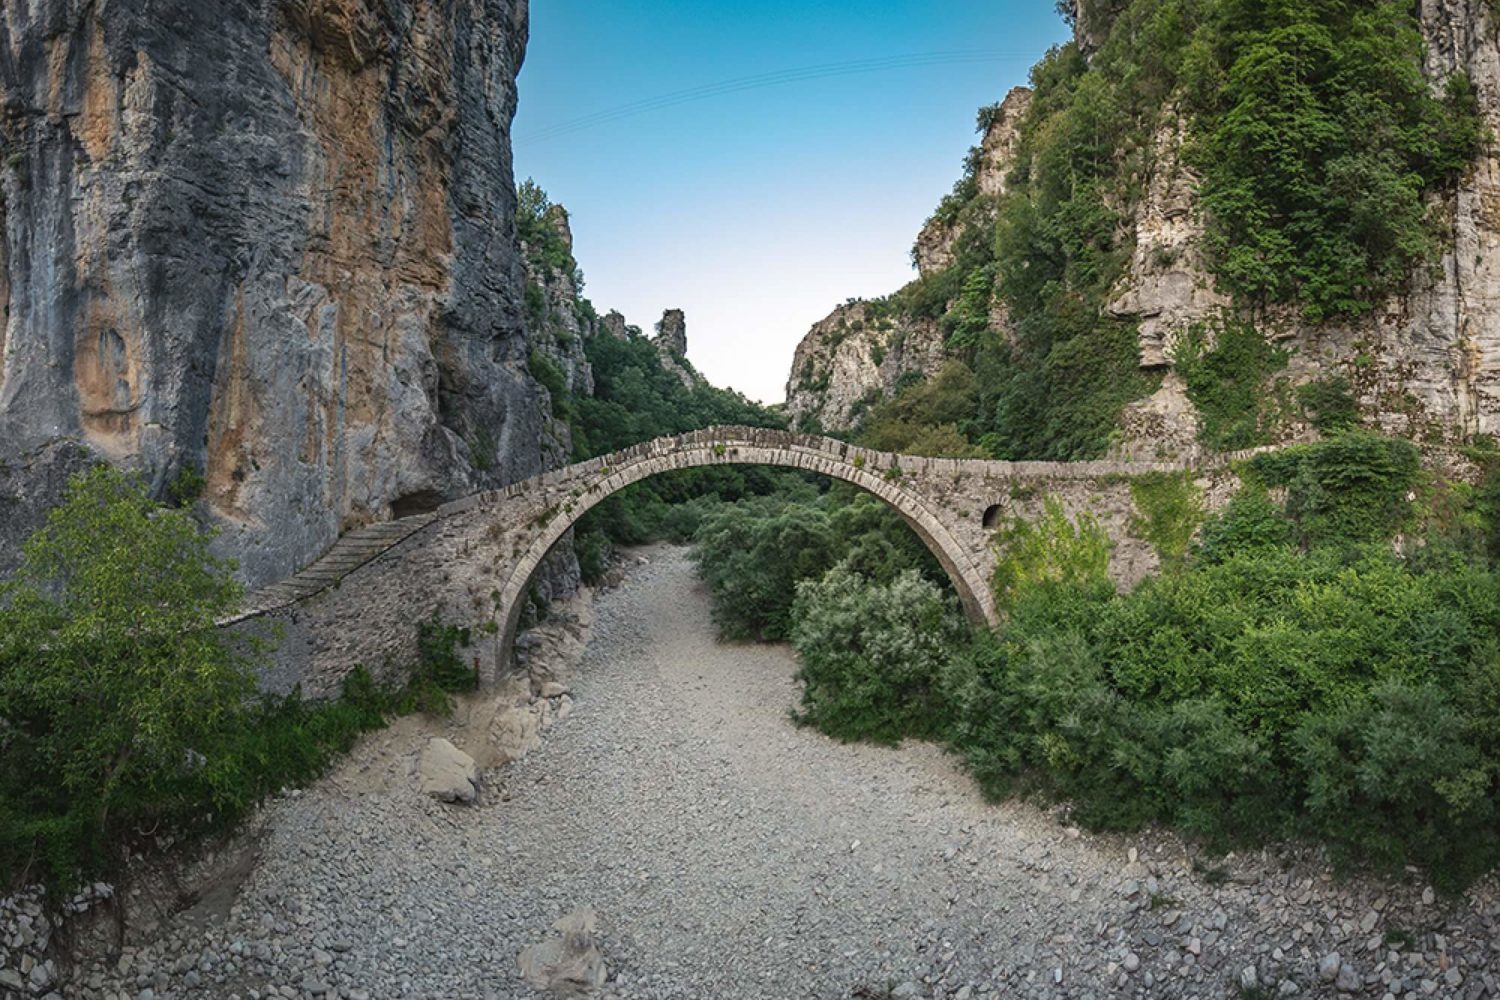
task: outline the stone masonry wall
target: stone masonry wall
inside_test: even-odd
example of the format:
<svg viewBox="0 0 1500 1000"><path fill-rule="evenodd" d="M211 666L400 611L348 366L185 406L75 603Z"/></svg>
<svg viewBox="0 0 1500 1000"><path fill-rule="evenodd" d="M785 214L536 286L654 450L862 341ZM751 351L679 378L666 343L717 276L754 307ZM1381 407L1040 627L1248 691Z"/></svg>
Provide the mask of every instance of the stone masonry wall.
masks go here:
<svg viewBox="0 0 1500 1000"><path fill-rule="evenodd" d="M475 642L467 652L481 676L491 680L508 667L512 634L532 576L550 549L591 506L633 482L672 469L719 464L765 464L805 469L853 483L891 504L934 552L949 575L972 620L994 624L999 620L988 584L994 569L993 524L1008 517L1036 518L1049 495L1058 498L1070 517L1086 511L1097 517L1112 539L1111 576L1125 589L1159 568L1155 551L1132 533L1131 477L1147 472L1193 470L1209 510L1223 506L1236 483L1227 461L1209 465L1109 461L1061 463L920 458L867 450L829 439L766 429L722 427L661 439L449 503L435 513L377 525L346 536L327 556L294 578L251 595L243 613L226 626L279 641L273 665L263 682L268 689L287 690L299 683L310 697L334 696L343 677L362 664L383 682L398 682L416 655L416 625L432 615L473 628Z"/></svg>

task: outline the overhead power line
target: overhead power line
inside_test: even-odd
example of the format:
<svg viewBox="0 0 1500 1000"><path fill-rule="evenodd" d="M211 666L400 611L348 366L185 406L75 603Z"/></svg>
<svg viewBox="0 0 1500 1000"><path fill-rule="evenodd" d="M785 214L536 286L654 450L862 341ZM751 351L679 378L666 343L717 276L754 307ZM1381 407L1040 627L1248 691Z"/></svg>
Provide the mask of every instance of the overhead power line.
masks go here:
<svg viewBox="0 0 1500 1000"><path fill-rule="evenodd" d="M919 53L809 66L732 79L667 93L617 106L558 123L517 137L517 144L541 142L629 117L697 101L769 87L844 76L913 68L993 62L1001 58L1025 54L1004 50L956 50L954 51Z"/></svg>

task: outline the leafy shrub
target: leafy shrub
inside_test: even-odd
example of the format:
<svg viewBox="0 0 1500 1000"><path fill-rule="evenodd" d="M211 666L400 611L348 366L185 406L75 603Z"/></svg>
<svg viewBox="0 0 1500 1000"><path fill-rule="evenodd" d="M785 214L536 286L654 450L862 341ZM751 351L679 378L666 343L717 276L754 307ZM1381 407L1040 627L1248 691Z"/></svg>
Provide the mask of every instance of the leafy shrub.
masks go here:
<svg viewBox="0 0 1500 1000"><path fill-rule="evenodd" d="M991 795L1031 790L1069 799L1080 821L1102 828L1130 828L1149 821L1170 822L1226 846L1295 834L1317 837L1346 858L1390 866L1419 861L1444 885L1462 885L1500 861L1494 811L1500 799L1500 716L1495 695L1500 679L1500 587L1494 576L1462 563L1434 573L1415 572L1386 547L1300 554L1288 546L1253 546L1114 596L1102 590L1030 613L1015 612L998 639L983 638L949 655L939 674L951 721L945 733Z"/></svg>
<svg viewBox="0 0 1500 1000"><path fill-rule="evenodd" d="M1481 875L1500 858L1500 830L1497 826L1495 731L1482 732L1454 702L1453 694L1438 684L1391 679L1376 686L1365 698L1333 708L1327 715L1311 716L1294 733L1295 758L1306 779L1309 829L1338 847L1345 856L1368 857L1392 870L1412 859L1426 864L1447 888L1458 888Z"/></svg>
<svg viewBox="0 0 1500 1000"><path fill-rule="evenodd" d="M101 465L72 479L62 503L24 547L22 565L12 580L0 586L0 742L5 752L5 798L24 816L58 827L53 862L79 864L78 851L99 858L110 835L171 810L160 791L200 765L202 745L235 714L252 689L250 662L213 623L237 608L240 590L186 511L158 507L139 480Z"/></svg>
<svg viewBox="0 0 1500 1000"><path fill-rule="evenodd" d="M941 711L936 691L937 673L949 650L966 629L953 601L915 571L906 571L887 584L872 584L843 566L815 580L807 579L798 585L790 638L800 657L799 678L805 683L800 719L839 739L894 744L907 737L934 736L941 728Z"/></svg>
<svg viewBox="0 0 1500 1000"><path fill-rule="evenodd" d="M1359 431L1347 431L1322 442L1288 448L1256 456L1248 465L1249 473L1267 485L1286 487L1288 496L1286 510L1301 541L1306 546L1355 543L1389 539L1412 521L1412 492L1420 476L1420 463L1417 449L1408 442Z"/></svg>
<svg viewBox="0 0 1500 1000"><path fill-rule="evenodd" d="M1297 390L1298 401L1314 426L1323 433L1330 434L1357 426L1359 422L1359 411L1348 379L1341 375L1334 375L1300 385Z"/></svg>
<svg viewBox="0 0 1500 1000"><path fill-rule="evenodd" d="M252 668L259 648L231 641L213 622L237 608L240 590L187 512L153 504L140 481L103 465L73 478L63 503L25 546L23 566L0 590L0 754L0 891L38 880L56 891L70 891L79 879L116 873L138 830L157 828L186 835L227 827L275 790L312 780L363 732L382 726L389 713L447 708L446 692L472 688L475 678L458 653L467 633L434 620L422 626L411 685L403 690L381 690L362 668L345 679L340 700L312 705L298 695L254 697Z"/></svg>
<svg viewBox="0 0 1500 1000"><path fill-rule="evenodd" d="M792 607L798 581L821 577L835 562L834 534L830 519L820 505L772 498L756 498L725 506L704 516L697 533L694 553L701 574L714 594L714 618L725 638L784 639L790 634Z"/></svg>
<svg viewBox="0 0 1500 1000"><path fill-rule="evenodd" d="M1133 477L1130 488L1135 511L1130 520L1131 531L1153 546L1164 565L1175 565L1186 556L1193 537L1204 517L1202 490L1197 486L1192 473L1152 472Z"/></svg>
<svg viewBox="0 0 1500 1000"><path fill-rule="evenodd" d="M472 691L477 687L479 679L476 666L466 663L459 651L471 644L470 629L442 622L435 614L418 626L418 659L401 699L395 708L403 714L416 710L431 715L447 715L452 709L451 694Z"/></svg>
<svg viewBox="0 0 1500 1000"><path fill-rule="evenodd" d="M1270 497L1264 487L1252 481L1244 485L1237 491L1223 510L1207 518L1204 524L1198 552L1203 561L1211 563L1222 562L1233 556L1258 550L1290 546L1293 539L1292 530L1281 509Z"/></svg>
<svg viewBox="0 0 1500 1000"><path fill-rule="evenodd" d="M997 531L995 544L1000 553L993 579L993 587L1001 608L1013 608L1039 591L1046 593L1062 588L1101 593L1111 588L1107 572L1110 543L1107 534L1092 515L1083 513L1071 521L1055 496L1045 498L1043 516L1034 522L1014 518Z"/></svg>
<svg viewBox="0 0 1500 1000"><path fill-rule="evenodd" d="M1174 368L1183 379L1189 397L1200 415L1200 441L1218 450L1236 450L1270 442L1279 417L1274 395L1268 392L1270 376L1287 365L1288 352L1269 343L1252 325L1230 322L1218 330L1211 347L1206 344L1208 330L1196 325L1179 341L1173 356Z"/></svg>

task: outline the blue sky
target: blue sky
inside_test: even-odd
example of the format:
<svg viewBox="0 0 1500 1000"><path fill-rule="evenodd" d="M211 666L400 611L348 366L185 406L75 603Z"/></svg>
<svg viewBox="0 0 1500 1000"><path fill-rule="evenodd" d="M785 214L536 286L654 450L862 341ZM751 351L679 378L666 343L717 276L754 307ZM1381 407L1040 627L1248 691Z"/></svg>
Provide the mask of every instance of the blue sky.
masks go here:
<svg viewBox="0 0 1500 1000"><path fill-rule="evenodd" d="M920 226L959 176L979 106L998 101L1067 30L1049 0L899 0L804 2L785 0L532 0L530 47L520 80L520 108L514 129L517 179L530 176L571 211L577 257L587 277L586 293L601 312L614 307L648 332L665 307L687 310L690 360L713 381L770 403L780 401L795 345L811 324L849 297L886 295L912 278L909 249ZM719 91L700 100L673 99L636 115L604 114L614 109L700 88ZM757 76L796 80L773 85L731 84ZM853 73L854 64L886 68Z"/></svg>

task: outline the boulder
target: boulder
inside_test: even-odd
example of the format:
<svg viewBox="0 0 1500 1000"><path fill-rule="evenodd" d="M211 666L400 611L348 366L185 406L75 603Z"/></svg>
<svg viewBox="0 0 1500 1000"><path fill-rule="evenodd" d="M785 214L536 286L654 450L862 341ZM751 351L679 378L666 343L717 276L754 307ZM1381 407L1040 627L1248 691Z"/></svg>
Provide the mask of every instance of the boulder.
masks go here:
<svg viewBox="0 0 1500 1000"><path fill-rule="evenodd" d="M478 795L478 771L474 760L447 740L435 736L428 743L420 756L419 769L421 791L442 802L472 803Z"/></svg>

